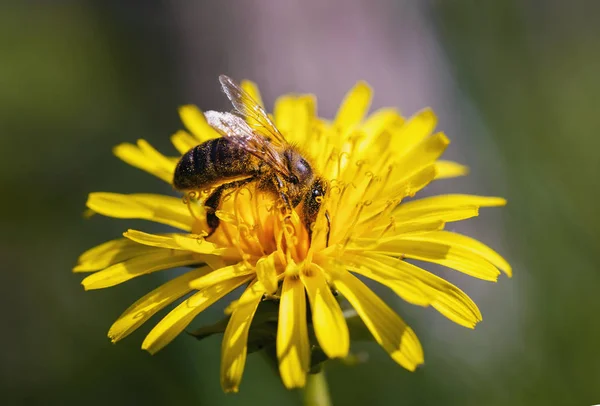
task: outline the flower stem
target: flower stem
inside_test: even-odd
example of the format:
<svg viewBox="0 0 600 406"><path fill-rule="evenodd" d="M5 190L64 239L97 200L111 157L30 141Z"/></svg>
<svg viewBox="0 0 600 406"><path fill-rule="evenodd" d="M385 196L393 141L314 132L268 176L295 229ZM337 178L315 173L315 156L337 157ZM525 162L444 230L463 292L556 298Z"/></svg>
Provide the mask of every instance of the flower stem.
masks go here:
<svg viewBox="0 0 600 406"><path fill-rule="evenodd" d="M332 406L328 386L324 372L322 368L319 372L312 374L308 374L306 385L304 389L304 406Z"/></svg>

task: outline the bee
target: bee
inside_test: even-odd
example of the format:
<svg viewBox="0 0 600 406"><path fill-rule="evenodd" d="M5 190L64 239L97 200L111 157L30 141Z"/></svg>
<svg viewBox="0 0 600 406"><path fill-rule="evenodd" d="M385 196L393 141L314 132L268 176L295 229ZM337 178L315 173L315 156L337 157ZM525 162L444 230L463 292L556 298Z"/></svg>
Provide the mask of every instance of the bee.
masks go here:
<svg viewBox="0 0 600 406"><path fill-rule="evenodd" d="M289 144L262 107L253 98L228 76L222 74L219 79L223 91L234 107L232 112L206 111L205 116L208 124L223 137L209 140L191 149L181 157L174 172L173 185L178 191L187 192L202 190L212 190L205 201L209 237L219 227L219 220L216 213L226 190L236 189L255 181L259 191L266 191L282 201L284 210L289 211L303 203L301 219L311 237L311 226L315 221L327 188L325 181L317 175L308 161L297 148ZM328 226L327 241L328 245L330 231ZM330 217L325 213L328 224Z"/></svg>

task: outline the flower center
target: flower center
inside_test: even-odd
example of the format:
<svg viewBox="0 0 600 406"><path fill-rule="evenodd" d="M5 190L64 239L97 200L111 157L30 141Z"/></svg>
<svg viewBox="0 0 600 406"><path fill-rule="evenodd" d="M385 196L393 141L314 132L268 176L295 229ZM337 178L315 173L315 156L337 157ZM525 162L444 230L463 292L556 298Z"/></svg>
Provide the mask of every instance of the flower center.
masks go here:
<svg viewBox="0 0 600 406"><path fill-rule="evenodd" d="M215 213L219 220L219 224L212 235L205 239L221 247L232 247L237 250L241 259L254 266L260 258L276 253L278 267L283 271L288 258L300 263L305 259L310 246L309 235L301 219L302 206L298 206L290 212L283 210L280 200L268 192L257 190L256 185L251 184L229 191L223 195L219 208ZM202 203L207 196L200 196L198 200L191 204L191 211L195 214L196 220L192 232L201 235L206 235L208 228L205 220L205 212Z"/></svg>

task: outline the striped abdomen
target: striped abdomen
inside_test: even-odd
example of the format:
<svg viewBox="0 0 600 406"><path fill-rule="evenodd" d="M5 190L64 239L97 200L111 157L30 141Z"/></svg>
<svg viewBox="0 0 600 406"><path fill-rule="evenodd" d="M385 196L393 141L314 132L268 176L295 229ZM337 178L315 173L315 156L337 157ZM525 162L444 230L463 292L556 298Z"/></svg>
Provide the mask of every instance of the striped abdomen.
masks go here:
<svg viewBox="0 0 600 406"><path fill-rule="evenodd" d="M241 148L231 142L226 138L217 138L203 143L195 147L182 156L175 169L173 184L176 189L184 191L191 190L206 189L241 178L255 176L258 170L257 165L257 159Z"/></svg>

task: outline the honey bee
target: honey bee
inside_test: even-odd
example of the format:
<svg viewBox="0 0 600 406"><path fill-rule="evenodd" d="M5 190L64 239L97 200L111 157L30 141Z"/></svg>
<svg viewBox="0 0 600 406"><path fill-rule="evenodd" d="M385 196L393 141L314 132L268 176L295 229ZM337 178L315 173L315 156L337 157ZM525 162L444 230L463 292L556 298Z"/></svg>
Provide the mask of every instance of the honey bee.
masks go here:
<svg viewBox="0 0 600 406"><path fill-rule="evenodd" d="M205 116L208 124L223 136L207 141L193 148L183 155L175 169L173 183L175 189L184 192L203 190L212 190L205 202L209 237L219 227L219 218L215 215L224 193L230 189L236 189L255 181L258 190L266 191L283 202L283 209L289 211L303 203L301 218L310 236L311 226L315 221L321 205L321 200L326 192L326 182L316 174L308 161L302 155L298 149L288 143L261 106L245 91L228 76L222 74L219 78L222 89L234 107L233 112L206 111ZM325 213L328 223L330 217ZM329 230L326 243L329 241Z"/></svg>

